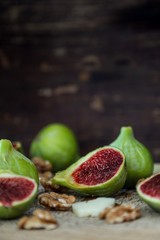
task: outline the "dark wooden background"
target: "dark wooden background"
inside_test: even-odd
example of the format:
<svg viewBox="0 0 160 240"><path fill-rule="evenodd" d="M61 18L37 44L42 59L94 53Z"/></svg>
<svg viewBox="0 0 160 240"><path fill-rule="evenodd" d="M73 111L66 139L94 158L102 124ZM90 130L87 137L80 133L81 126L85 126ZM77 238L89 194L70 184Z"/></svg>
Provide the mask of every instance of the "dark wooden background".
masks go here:
<svg viewBox="0 0 160 240"><path fill-rule="evenodd" d="M28 0L0 0L0 138L5 138L22 141L26 152L28 153L30 142L41 127L52 122L60 122L69 125L75 132L79 141L81 153L84 154L93 149L110 143L118 134L120 127L126 125L132 125L137 138L150 148L156 161L160 161L160 5L159 1L125 0Z"/></svg>

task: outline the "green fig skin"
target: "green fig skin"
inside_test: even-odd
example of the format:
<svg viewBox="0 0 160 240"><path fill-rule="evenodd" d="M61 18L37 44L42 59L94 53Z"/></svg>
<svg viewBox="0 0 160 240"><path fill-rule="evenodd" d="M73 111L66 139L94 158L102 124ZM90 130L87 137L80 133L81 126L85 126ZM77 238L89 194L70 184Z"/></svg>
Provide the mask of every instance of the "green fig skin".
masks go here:
<svg viewBox="0 0 160 240"><path fill-rule="evenodd" d="M125 188L130 189L134 189L139 179L148 177L152 175L153 173L153 159L151 154L149 150L141 143L135 139L133 132L132 127L122 127L119 135L115 141L110 144L111 145L109 146L116 147L121 150L124 154L126 158L127 179L125 184Z"/></svg>
<svg viewBox="0 0 160 240"><path fill-rule="evenodd" d="M2 139L1 141L0 139L0 173L4 173L8 172L23 176L25 176L35 180L38 186L39 182L38 172L32 161L30 160L18 151L15 150L11 142L12 141L10 141L6 139Z"/></svg>
<svg viewBox="0 0 160 240"><path fill-rule="evenodd" d="M70 166L66 170L58 172L51 180L53 185L56 184L69 188L74 190L81 195L103 196L112 196L122 189L126 179L125 158L125 157L121 151L115 148L111 148L119 152L123 157L123 162L116 174L110 179L103 183L92 186L85 185L83 184L79 184L75 182L72 176L72 174L81 164L87 160L92 156L98 151L108 148L112 149L110 148L112 147L103 147L95 150L89 153L85 156L81 158L75 163Z"/></svg>
<svg viewBox="0 0 160 240"><path fill-rule="evenodd" d="M79 149L77 140L73 132L70 128L65 125L57 123L53 123L48 125L41 129L39 133L37 135L33 140L30 147L30 154L33 158L34 157L38 156L45 160L48 160L53 166L53 171L56 172L65 169L79 158Z"/></svg>
<svg viewBox="0 0 160 240"><path fill-rule="evenodd" d="M38 186L34 179L33 181L35 185L35 189L31 196L27 199L25 200L12 205L11 207L2 206L0 202L0 219L13 219L22 216L32 205L36 198L38 190ZM11 173L9 173L9 174L9 175L14 177L15 176L19 176ZM0 174L0 177L4 176L4 174ZM8 174L7 171L6 174Z"/></svg>
<svg viewBox="0 0 160 240"><path fill-rule="evenodd" d="M154 210L155 210L155 211L160 213L160 199L152 197L149 196L143 193L140 188L142 184L150 179L155 176L159 174L160 174L159 172L158 174L154 175L149 178L146 179L138 184L137 183L136 190L141 200L145 202L148 205Z"/></svg>

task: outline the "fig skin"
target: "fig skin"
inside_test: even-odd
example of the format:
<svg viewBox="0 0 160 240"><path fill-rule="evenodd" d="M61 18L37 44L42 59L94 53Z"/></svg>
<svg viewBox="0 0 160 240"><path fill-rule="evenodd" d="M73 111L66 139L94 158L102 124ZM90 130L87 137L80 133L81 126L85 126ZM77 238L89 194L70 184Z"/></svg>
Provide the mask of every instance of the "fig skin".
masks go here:
<svg viewBox="0 0 160 240"><path fill-rule="evenodd" d="M153 159L151 154L149 150L141 143L135 139L133 132L132 127L128 126L129 127L122 127L119 135L115 141L110 144L110 146L119 148L125 155L126 159L127 179L125 184L125 188L130 189L134 189L139 179L148 177L152 175L153 173Z"/></svg>
<svg viewBox="0 0 160 240"><path fill-rule="evenodd" d="M4 172L13 173L19 175L28 177L34 179L36 182L38 186L39 182L38 172L35 166L31 160L26 157L21 153L20 152L15 150L11 142L12 141L10 141L6 139L2 139L1 141L0 139L0 173L6 173Z"/></svg>
<svg viewBox="0 0 160 240"><path fill-rule="evenodd" d="M53 123L48 125L41 129L39 133L37 135L33 140L30 147L30 154L33 158L37 156L42 158L42 159L50 161L50 162L53 166L53 171L56 172L65 169L79 158L79 148L77 140L73 132L70 128L65 125L57 123Z"/></svg>
<svg viewBox="0 0 160 240"><path fill-rule="evenodd" d="M81 195L103 196L112 196L122 189L124 185L126 179L125 158L124 154L119 150L115 148L104 146L106 147L99 148L89 153L85 156L81 158L75 163L70 166L66 170L58 172L51 180L53 185L56 184L69 188L74 190ZM86 161L98 151L100 151L107 148L112 149L113 149L121 154L123 158L123 161L119 169L115 175L112 178L101 184L94 185L90 186L82 184L79 184L75 182L72 176L72 174L82 163Z"/></svg>
<svg viewBox="0 0 160 240"><path fill-rule="evenodd" d="M155 211L160 213L160 199L152 197L153 196L148 196L147 194L143 193L141 189L140 188L142 184L143 184L150 179L152 179L154 176L159 175L160 175L160 173L156 174L155 174L139 183L136 186L136 190L141 200L145 202L147 204L154 210L155 210Z"/></svg>

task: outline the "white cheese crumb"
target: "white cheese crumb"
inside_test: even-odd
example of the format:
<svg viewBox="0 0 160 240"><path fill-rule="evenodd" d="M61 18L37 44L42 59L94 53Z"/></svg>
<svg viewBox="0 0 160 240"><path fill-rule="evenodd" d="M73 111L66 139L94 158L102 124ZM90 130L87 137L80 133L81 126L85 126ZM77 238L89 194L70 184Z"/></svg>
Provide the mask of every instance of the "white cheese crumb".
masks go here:
<svg viewBox="0 0 160 240"><path fill-rule="evenodd" d="M100 198L95 198L97 199L87 201L79 202L72 204L72 210L76 216L77 215L79 217L97 217L100 213L101 212L106 208L111 207L115 205L115 200L114 198L98 197Z"/></svg>

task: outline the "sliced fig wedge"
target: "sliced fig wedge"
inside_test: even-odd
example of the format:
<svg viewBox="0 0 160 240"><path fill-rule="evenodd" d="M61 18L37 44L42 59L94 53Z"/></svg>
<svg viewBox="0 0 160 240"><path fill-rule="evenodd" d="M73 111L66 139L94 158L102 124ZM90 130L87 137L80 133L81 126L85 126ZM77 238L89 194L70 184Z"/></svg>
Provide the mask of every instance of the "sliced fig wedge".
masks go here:
<svg viewBox="0 0 160 240"><path fill-rule="evenodd" d="M14 218L19 216L30 207L36 196L38 189L39 179L37 170L34 164L27 158L22 154L15 149L10 141L6 139L2 139L0 142L0 218L4 219L7 218L7 219Z"/></svg>
<svg viewBox="0 0 160 240"><path fill-rule="evenodd" d="M31 207L31 205L36 197L37 192L38 188L36 181L33 179L26 177L13 174L6 173L4 174L0 174L0 219L9 219L14 218L19 216Z"/></svg>
<svg viewBox="0 0 160 240"><path fill-rule="evenodd" d="M115 148L106 146L105 147L99 148L89 153L85 156L81 158L75 163L73 164L65 170L59 172L53 177L52 182L54 184L58 184L67 187L76 191L82 194L98 196L111 196L121 190L125 182L126 178L125 157L121 151Z"/></svg>
<svg viewBox="0 0 160 240"><path fill-rule="evenodd" d="M137 188L137 192L141 199L145 202L152 208L158 212L160 212L160 173L153 175L150 177L146 179L138 184L137 185L136 190Z"/></svg>
<svg viewBox="0 0 160 240"><path fill-rule="evenodd" d="M9 173L13 173L17 175L20 175L28 177L34 179L37 183L37 184L39 183L38 172L36 167L30 159L29 159L21 153L14 148L13 145L10 140L5 139L1 139L0 142L0 174L8 172Z"/></svg>

